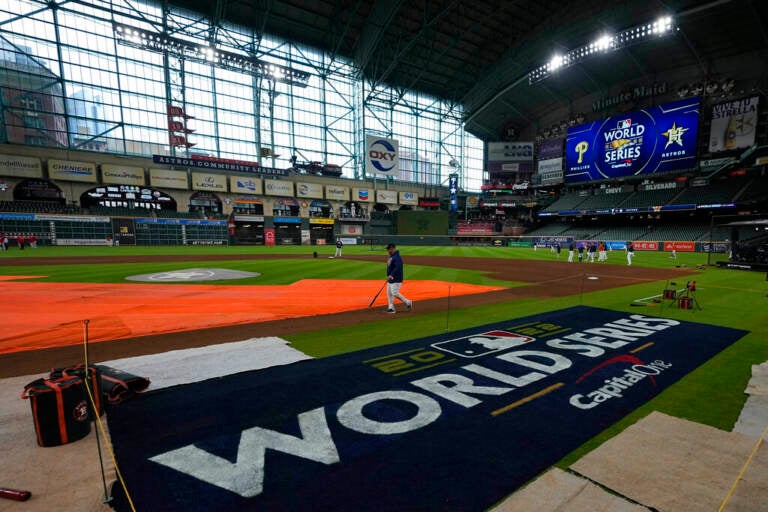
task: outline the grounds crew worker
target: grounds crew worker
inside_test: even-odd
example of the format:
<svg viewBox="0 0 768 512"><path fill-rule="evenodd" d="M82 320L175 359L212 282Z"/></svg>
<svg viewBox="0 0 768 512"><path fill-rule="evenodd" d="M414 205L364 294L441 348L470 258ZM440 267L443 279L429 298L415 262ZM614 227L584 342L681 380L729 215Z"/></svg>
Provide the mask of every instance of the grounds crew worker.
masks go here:
<svg viewBox="0 0 768 512"><path fill-rule="evenodd" d="M391 243L386 246L389 257L387 261L387 281L388 313L392 314L396 313L394 305L394 298L397 298L405 304L408 311L412 310L413 301L406 298L399 292L403 282L403 262L399 252L396 248L395 244Z"/></svg>

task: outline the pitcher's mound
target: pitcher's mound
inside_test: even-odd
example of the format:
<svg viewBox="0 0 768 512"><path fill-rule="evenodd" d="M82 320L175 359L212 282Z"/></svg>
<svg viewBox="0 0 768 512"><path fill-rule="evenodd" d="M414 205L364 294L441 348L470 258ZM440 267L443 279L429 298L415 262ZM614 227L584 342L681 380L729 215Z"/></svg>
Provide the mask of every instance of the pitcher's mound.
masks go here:
<svg viewBox="0 0 768 512"><path fill-rule="evenodd" d="M126 277L126 280L146 282L159 282L163 283L174 282L189 282L212 281L242 279L261 276L259 273L217 268L192 268L159 273L143 274Z"/></svg>

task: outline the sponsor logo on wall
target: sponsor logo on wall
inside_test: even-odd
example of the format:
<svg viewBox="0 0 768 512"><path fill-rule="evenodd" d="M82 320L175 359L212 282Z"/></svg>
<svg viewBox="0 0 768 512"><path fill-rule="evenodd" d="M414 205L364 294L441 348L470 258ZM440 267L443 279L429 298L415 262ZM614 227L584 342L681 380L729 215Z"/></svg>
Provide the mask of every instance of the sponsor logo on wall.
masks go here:
<svg viewBox="0 0 768 512"><path fill-rule="evenodd" d="M372 136L368 135L366 139L365 170L367 174L372 174L396 176L399 169L399 144L397 140L383 137Z"/></svg>

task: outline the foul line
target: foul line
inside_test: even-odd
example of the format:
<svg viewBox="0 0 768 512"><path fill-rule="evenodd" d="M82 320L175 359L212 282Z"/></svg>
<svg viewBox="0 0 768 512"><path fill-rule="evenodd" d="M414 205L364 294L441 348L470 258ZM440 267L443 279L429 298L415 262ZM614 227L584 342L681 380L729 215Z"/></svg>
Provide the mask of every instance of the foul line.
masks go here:
<svg viewBox="0 0 768 512"><path fill-rule="evenodd" d="M639 352L655 344L653 343L655 342L650 342L645 344L630 351L632 354Z"/></svg>
<svg viewBox="0 0 768 512"><path fill-rule="evenodd" d="M519 406L549 393L565 385L563 382L558 382L533 394L523 398L519 400L501 408L493 411L491 413L492 416L497 416Z"/></svg>

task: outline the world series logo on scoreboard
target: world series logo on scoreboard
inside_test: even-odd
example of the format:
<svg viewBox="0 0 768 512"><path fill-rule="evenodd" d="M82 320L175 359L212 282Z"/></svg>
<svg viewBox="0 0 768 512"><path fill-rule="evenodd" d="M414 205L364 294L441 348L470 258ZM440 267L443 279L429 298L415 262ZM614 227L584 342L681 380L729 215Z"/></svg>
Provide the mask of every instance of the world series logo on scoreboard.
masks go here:
<svg viewBox="0 0 768 512"><path fill-rule="evenodd" d="M687 169L695 166L700 98L696 97L649 108L569 128L566 143L566 160L565 181L571 183L607 179Z"/></svg>

